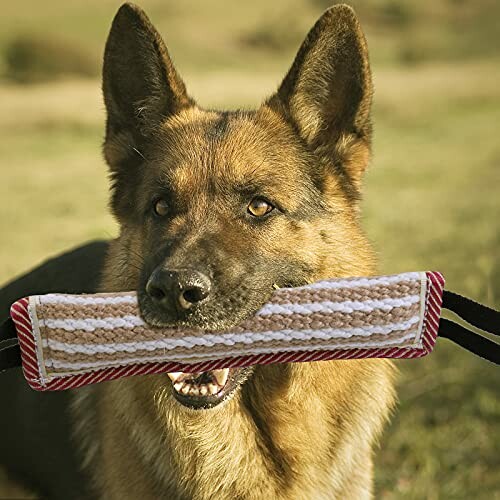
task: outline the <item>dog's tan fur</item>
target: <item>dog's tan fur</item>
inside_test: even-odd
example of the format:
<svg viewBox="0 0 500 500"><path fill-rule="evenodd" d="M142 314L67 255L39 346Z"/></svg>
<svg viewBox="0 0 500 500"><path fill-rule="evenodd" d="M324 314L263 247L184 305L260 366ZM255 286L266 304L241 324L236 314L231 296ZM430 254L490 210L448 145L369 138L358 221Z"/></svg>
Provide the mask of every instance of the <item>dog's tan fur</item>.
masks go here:
<svg viewBox="0 0 500 500"><path fill-rule="evenodd" d="M345 6L336 6L326 12L307 37L280 89L256 113L234 113L224 118L223 132L214 134L222 114L197 108L172 65L162 40L139 8L126 4L116 16L108 42L104 70L104 92L108 113L107 135L104 152L114 178L112 208L121 225L120 237L111 245L102 286L107 291L138 288L141 268L150 251L144 242L159 232L137 215L150 201L149 189L156 178L166 179L183 208L160 233L163 239L183 237L178 253L188 254L207 230L219 249L244 263L258 255L265 259L299 263L301 280L310 281L328 277L370 275L376 271L374 255L359 226L358 201L362 175L369 161L371 137L370 110L372 89L365 41L353 11ZM393 403L392 366L385 360L355 360L258 367L231 399L210 410L192 411L173 400L171 386L164 376L125 379L78 390L74 400L75 431L101 499L273 499L370 498L372 494L372 448ZM227 200L212 187L239 183L253 176L268 184L268 196L283 202L289 213L303 213L292 220L282 217L262 229L251 228L233 218ZM133 43L138 40L141 59L149 57L146 48L155 52L150 65L137 71L150 81L145 89L119 73L134 59ZM139 174L128 169L138 153L150 164ZM322 202L315 210L310 209L316 201L310 180L311 164ZM127 114L125 103L138 107ZM121 62L121 51L128 53Z"/></svg>

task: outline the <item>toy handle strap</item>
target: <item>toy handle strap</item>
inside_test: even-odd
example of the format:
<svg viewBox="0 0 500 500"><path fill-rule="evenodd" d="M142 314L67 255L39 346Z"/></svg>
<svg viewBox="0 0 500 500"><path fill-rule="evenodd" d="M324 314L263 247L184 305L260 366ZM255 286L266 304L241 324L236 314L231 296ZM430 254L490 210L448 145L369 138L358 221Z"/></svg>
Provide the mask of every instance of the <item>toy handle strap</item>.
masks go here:
<svg viewBox="0 0 500 500"><path fill-rule="evenodd" d="M498 365L500 364L500 345L489 339L471 331L448 319L442 318L440 321L439 336L450 340L476 355L481 357Z"/></svg>
<svg viewBox="0 0 500 500"><path fill-rule="evenodd" d="M443 300L442 307L454 312L459 316L470 324L484 331L495 335L500 336L500 312L453 292L445 290L443 294Z"/></svg>
<svg viewBox="0 0 500 500"><path fill-rule="evenodd" d="M13 321L10 317L0 325L0 373L8 369L21 365L21 355L15 326Z"/></svg>
<svg viewBox="0 0 500 500"><path fill-rule="evenodd" d="M500 312L455 293L445 290L443 293L443 300L442 307L453 312L472 326L494 335L500 336ZM448 339L475 354L498 365L500 364L500 344L499 344L452 321L441 317L439 327L439 336Z"/></svg>

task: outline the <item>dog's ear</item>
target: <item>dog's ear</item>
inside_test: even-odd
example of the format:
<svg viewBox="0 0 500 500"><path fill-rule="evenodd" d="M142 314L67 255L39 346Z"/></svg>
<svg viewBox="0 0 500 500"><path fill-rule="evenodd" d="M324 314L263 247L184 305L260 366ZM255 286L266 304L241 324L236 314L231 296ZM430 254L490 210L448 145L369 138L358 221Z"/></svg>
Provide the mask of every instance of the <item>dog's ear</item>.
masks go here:
<svg viewBox="0 0 500 500"><path fill-rule="evenodd" d="M373 91L366 42L361 28L354 12L348 5L335 5L326 11L310 31L298 52L295 60L275 95L268 100L269 105L286 116L292 123L304 141L324 159L344 175L356 189L360 186L362 174L369 160L371 136L371 122L370 118L372 95Z"/></svg>
<svg viewBox="0 0 500 500"><path fill-rule="evenodd" d="M187 94L185 86L174 67L162 38L141 9L133 4L127 3L120 7L113 21L105 49L103 71L103 91L107 114L106 139L116 134L126 134L140 143L141 138L147 137L162 120L186 107L193 105L193 101Z"/></svg>
<svg viewBox="0 0 500 500"><path fill-rule="evenodd" d="M104 148L104 155L111 172L111 206L114 213L118 218L130 217L134 210L135 191L140 179L140 171L138 167L144 159L143 151L155 131L165 119L195 104L188 95L184 84L173 65L163 40L142 10L136 6L126 3L120 7L113 21L105 49L103 71L103 91L107 115Z"/></svg>

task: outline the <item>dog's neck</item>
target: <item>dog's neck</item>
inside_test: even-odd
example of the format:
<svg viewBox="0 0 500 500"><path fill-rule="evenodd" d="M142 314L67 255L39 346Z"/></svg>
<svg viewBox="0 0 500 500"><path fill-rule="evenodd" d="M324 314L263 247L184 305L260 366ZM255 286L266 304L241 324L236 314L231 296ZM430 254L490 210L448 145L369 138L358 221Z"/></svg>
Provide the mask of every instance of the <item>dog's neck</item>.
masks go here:
<svg viewBox="0 0 500 500"><path fill-rule="evenodd" d="M124 489L144 496L148 491L152 497L210 499L317 498L345 497L355 491L370 491L371 473L371 443L382 424L391 395L388 367L382 360L344 364L332 362L259 367L234 398L211 410L194 411L183 407L172 397L169 379L162 376L130 378L90 388L92 410L94 422L101 430L97 435L106 435L108 450L104 450L102 443L87 443L87 460L105 473L98 474L104 479L103 491L107 491L106 477L124 477ZM139 487L132 479L135 473L142 482ZM363 408L371 407L370 417ZM357 435L351 435L350 430L356 428ZM380 384L381 376L388 382ZM371 398L378 391L376 401ZM372 370L374 377L367 378Z"/></svg>

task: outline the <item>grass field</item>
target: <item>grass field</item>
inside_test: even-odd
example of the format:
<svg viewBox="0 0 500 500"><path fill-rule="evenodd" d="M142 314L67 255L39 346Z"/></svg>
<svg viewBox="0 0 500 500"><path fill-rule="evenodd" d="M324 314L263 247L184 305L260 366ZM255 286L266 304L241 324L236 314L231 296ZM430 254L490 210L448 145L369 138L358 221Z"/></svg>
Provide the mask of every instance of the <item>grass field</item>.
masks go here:
<svg viewBox="0 0 500 500"><path fill-rule="evenodd" d="M468 52L468 57L443 57L409 65L395 59L390 35L382 36L370 23L376 90L374 160L365 181L364 225L379 252L382 272L428 269L442 270L450 288L495 306L500 307L500 143L497 132L500 121L500 67L498 55L485 51L483 58ZM51 254L88 239L116 235L116 226L107 212L107 173L100 154L104 116L98 80L65 79L24 87L4 81L0 86L0 200L0 282L8 280ZM498 370L442 340L428 359L400 362L399 406L382 439L376 460L377 499L500 499L500 387ZM291 48L321 9L302 6L296 31L283 49L233 47L229 34L221 34L221 19L196 35L202 16L211 19L206 3L201 3L191 26L173 23L173 45L189 40L179 56L189 88L205 107L253 106L274 89L291 58ZM90 46L101 50L108 21L117 2L101 2L94 25L88 15L74 32L78 39L92 39ZM174 3L143 2L152 6L152 17L184 19L193 1L174 8ZM265 23L258 9L241 8L241 17L230 29L234 31L248 25L254 30ZM13 28L19 12L7 11L1 22L0 49ZM199 67L188 60L197 61L196 48L204 45L211 28L216 34ZM26 24L28 30L56 8L52 6ZM270 17L271 6L262 4L263 12ZM250 59L236 57L239 51Z"/></svg>

